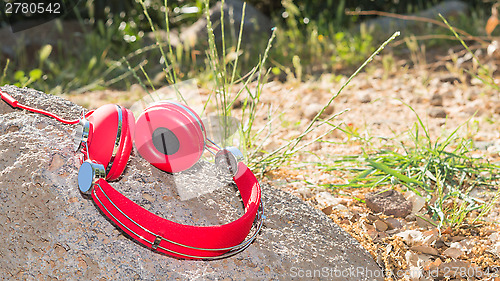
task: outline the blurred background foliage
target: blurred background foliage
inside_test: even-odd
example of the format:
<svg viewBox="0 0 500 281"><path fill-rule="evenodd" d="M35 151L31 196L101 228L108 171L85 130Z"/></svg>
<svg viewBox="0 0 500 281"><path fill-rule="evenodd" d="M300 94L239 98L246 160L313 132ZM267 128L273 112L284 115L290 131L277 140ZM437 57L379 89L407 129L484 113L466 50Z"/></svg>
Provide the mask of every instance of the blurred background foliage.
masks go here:
<svg viewBox="0 0 500 281"><path fill-rule="evenodd" d="M345 10L374 10L400 14L411 14L429 8L447 0L321 0L310 1L306 0L281 1L267 0L249 0L245 2L254 6L261 12L273 19L285 21L290 4L296 7L302 23L307 23L313 21L320 27L326 28L332 25L338 28L347 28L359 18L343 14ZM104 20L115 15L124 15L129 20L141 20L136 16L142 14L142 6L135 0L107 0L101 1L87 0L80 3L80 12L83 17L95 20ZM203 14L204 0L177 0L168 2L168 9L172 27L194 22ZM164 0L150 0L145 2L155 23L164 23ZM490 7L491 5L488 1L466 0L461 2L465 2L473 9ZM142 28L149 29L148 22L144 22ZM211 7L218 1L210 0Z"/></svg>
<svg viewBox="0 0 500 281"><path fill-rule="evenodd" d="M51 93L57 94L73 92L77 93L110 87L124 89L137 82L137 76L146 80L145 73L150 75L154 85L167 83L166 79L162 79L163 69L160 55L153 36L148 36L152 29L144 14L143 6L137 0L82 0L58 25L58 32L62 34L68 29L64 22L77 21L83 27L75 40L62 40L31 46L22 44L15 48L15 53L8 56L0 53L0 85L10 83L22 86L29 86ZM271 78L300 80L326 72L338 72L356 66L366 58L384 38L369 30L352 28L371 16L364 17L345 15L346 10L375 10L403 14L415 13L442 2L438 0L329 0L323 1L289 0L278 1L268 0L249 0L248 2L271 19L278 30L267 67L271 67ZM168 1L168 7L164 7L164 0L146 0L144 5L157 29L166 29L165 13L168 13L170 29L175 32L190 25L204 15L204 0L186 0ZM203 45L191 47L181 45L173 51L179 79L196 78L205 82L210 72ZM472 14L452 23L481 36L484 31L478 31L479 26L483 26L491 5L481 1L467 0ZM255 64L261 54L268 38L262 38L263 44L252 44L251 48L245 48L238 68L240 77L245 75ZM210 7L218 1L210 0ZM228 54L235 47L228 46ZM1 23L6 29L5 17ZM30 78L29 73L37 74ZM477 21L471 25L471 19ZM450 33L445 30L441 33Z"/></svg>

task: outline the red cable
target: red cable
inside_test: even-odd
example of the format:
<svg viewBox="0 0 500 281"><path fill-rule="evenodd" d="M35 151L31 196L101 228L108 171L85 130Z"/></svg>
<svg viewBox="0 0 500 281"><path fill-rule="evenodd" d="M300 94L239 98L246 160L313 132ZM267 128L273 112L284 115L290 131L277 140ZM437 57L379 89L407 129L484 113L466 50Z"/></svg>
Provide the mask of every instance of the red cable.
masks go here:
<svg viewBox="0 0 500 281"><path fill-rule="evenodd" d="M18 103L17 106L22 109L36 113L42 114L53 118L65 124L75 124L79 123L79 119L75 120L67 120L60 117L52 113L40 109L36 109L28 106L23 105Z"/></svg>
<svg viewBox="0 0 500 281"><path fill-rule="evenodd" d="M44 110L34 108L21 104L11 96L6 93L5 93L0 90L0 95L1 99L8 103L8 104L14 108L20 108L28 111L45 115L53 118L65 124L75 124L79 123L80 120L67 120L60 117L54 114Z"/></svg>

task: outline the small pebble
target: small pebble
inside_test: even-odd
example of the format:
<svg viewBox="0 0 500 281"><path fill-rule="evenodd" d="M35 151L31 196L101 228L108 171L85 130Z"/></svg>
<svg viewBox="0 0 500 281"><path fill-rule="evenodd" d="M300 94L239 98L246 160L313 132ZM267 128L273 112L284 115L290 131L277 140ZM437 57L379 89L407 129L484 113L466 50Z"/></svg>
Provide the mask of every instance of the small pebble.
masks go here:
<svg viewBox="0 0 500 281"><path fill-rule="evenodd" d="M445 110L440 107L431 107L428 112L428 115L433 118L446 118L447 114Z"/></svg>
<svg viewBox="0 0 500 281"><path fill-rule="evenodd" d="M443 106L443 98L442 96L438 94L434 94L431 98L430 103L433 106Z"/></svg>
<svg viewBox="0 0 500 281"><path fill-rule="evenodd" d="M448 77L444 77L440 79L440 82L444 83L457 84L461 83L461 81L459 77L453 76L446 76Z"/></svg>
<svg viewBox="0 0 500 281"><path fill-rule="evenodd" d="M357 213L354 213L352 217L350 219L351 222L357 222L360 218L360 217L359 213L355 212Z"/></svg>
<svg viewBox="0 0 500 281"><path fill-rule="evenodd" d="M421 245L417 246L413 246L409 249L416 252L419 252L425 254L434 255L438 255L438 251L434 248L429 246L424 245Z"/></svg>
<svg viewBox="0 0 500 281"><path fill-rule="evenodd" d="M358 95L358 100L362 103L368 103L372 101L372 99L368 92L367 94L366 92L364 93L362 93Z"/></svg>
<svg viewBox="0 0 500 281"><path fill-rule="evenodd" d="M323 107L321 104L316 103L312 103L312 104L307 105L304 110L304 115L307 119L311 120L320 112Z"/></svg>
<svg viewBox="0 0 500 281"><path fill-rule="evenodd" d="M382 221L380 220L376 220L374 223L375 227L378 231L383 232L387 230L388 229L388 225Z"/></svg>
<svg viewBox="0 0 500 281"><path fill-rule="evenodd" d="M371 221L372 222L373 222L380 219L379 217L375 215L370 213L370 214L367 215L367 219Z"/></svg>
<svg viewBox="0 0 500 281"><path fill-rule="evenodd" d="M455 248L451 248L451 247L443 251L442 255L455 259L459 257L463 254L463 251L461 249Z"/></svg>
<svg viewBox="0 0 500 281"><path fill-rule="evenodd" d="M409 222L414 221L416 221L416 216L413 214L411 214L407 216L406 215L405 220Z"/></svg>
<svg viewBox="0 0 500 281"><path fill-rule="evenodd" d="M435 248L441 248L446 246L445 242L440 238L438 239L437 239L434 245Z"/></svg>
<svg viewBox="0 0 500 281"><path fill-rule="evenodd" d="M388 189L369 193L365 195L365 203L373 212L378 213L382 213L388 216L392 215L396 217L405 217L411 213L412 203L404 198L402 194L392 189Z"/></svg>
<svg viewBox="0 0 500 281"><path fill-rule="evenodd" d="M333 210L333 205L332 207L331 205L327 207L322 209L322 212L327 215L328 215L332 214Z"/></svg>
<svg viewBox="0 0 500 281"><path fill-rule="evenodd" d="M385 223L388 225L389 229L398 229L402 227L402 223L397 219L393 218L387 218L386 220L385 218Z"/></svg>
<svg viewBox="0 0 500 281"><path fill-rule="evenodd" d="M304 110L304 115L307 119L312 120L323 108L326 104L324 105L317 103L314 103L307 105ZM321 116L322 117L324 117L330 115L334 112L334 107L332 104L327 107L326 107Z"/></svg>

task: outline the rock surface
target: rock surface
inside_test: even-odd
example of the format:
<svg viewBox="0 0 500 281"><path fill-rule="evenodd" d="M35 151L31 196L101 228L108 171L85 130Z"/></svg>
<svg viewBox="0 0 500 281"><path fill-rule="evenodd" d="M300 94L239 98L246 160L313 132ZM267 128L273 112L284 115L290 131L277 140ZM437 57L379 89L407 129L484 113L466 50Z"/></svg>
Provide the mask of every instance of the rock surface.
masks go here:
<svg viewBox="0 0 500 281"><path fill-rule="evenodd" d="M72 151L72 126L61 124L51 118L11 108L5 102L0 102L0 211L0 242L3 246L0 250L0 273L7 279L111 280L200 279L218 280L295 279L311 276L337 280L374 280L364 275L368 272L380 276L381 270L366 251L351 237L318 210L312 208L296 197L270 186L263 186L263 200L267 217L262 230L255 242L242 253L226 259L214 261L195 261L181 260L158 254L133 242L102 216L92 202L79 193L76 180L79 163ZM242 208L234 187L228 183L214 192L181 202L174 187L181 188L183 184L194 182L209 185L218 179L209 172L214 170L210 163L202 161L189 170L175 175L161 172L136 155L132 155L124 175L113 186L142 206L157 214L182 223L201 225L226 223L241 215ZM8 86L1 88L26 105L55 112L66 118L78 117L82 108L63 99L32 90Z"/></svg>

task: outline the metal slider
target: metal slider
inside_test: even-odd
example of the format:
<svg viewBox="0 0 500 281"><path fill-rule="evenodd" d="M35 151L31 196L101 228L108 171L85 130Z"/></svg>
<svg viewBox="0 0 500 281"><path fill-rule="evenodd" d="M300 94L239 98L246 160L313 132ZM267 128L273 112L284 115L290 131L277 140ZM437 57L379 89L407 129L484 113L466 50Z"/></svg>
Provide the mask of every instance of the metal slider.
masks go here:
<svg viewBox="0 0 500 281"><path fill-rule="evenodd" d="M243 162L244 158L240 150L235 147L226 147L218 151L215 156L215 163L216 167L219 171L223 173L227 173L233 177L238 173L238 163Z"/></svg>
<svg viewBox="0 0 500 281"><path fill-rule="evenodd" d="M74 152L78 152L83 146L85 144L87 144L89 136L90 130L90 122L86 119L85 118L84 111L80 120L78 124L73 133L74 147Z"/></svg>
<svg viewBox="0 0 500 281"><path fill-rule="evenodd" d="M94 186L98 180L106 177L104 166L96 162L91 162L93 161L89 160L84 161L79 169L78 174L78 185L80 190L83 194L90 195L92 191Z"/></svg>
<svg viewBox="0 0 500 281"><path fill-rule="evenodd" d="M156 237L153 243L152 244L152 248L153 250L157 250L159 246L161 241L162 241L162 238L160 236L156 236Z"/></svg>

